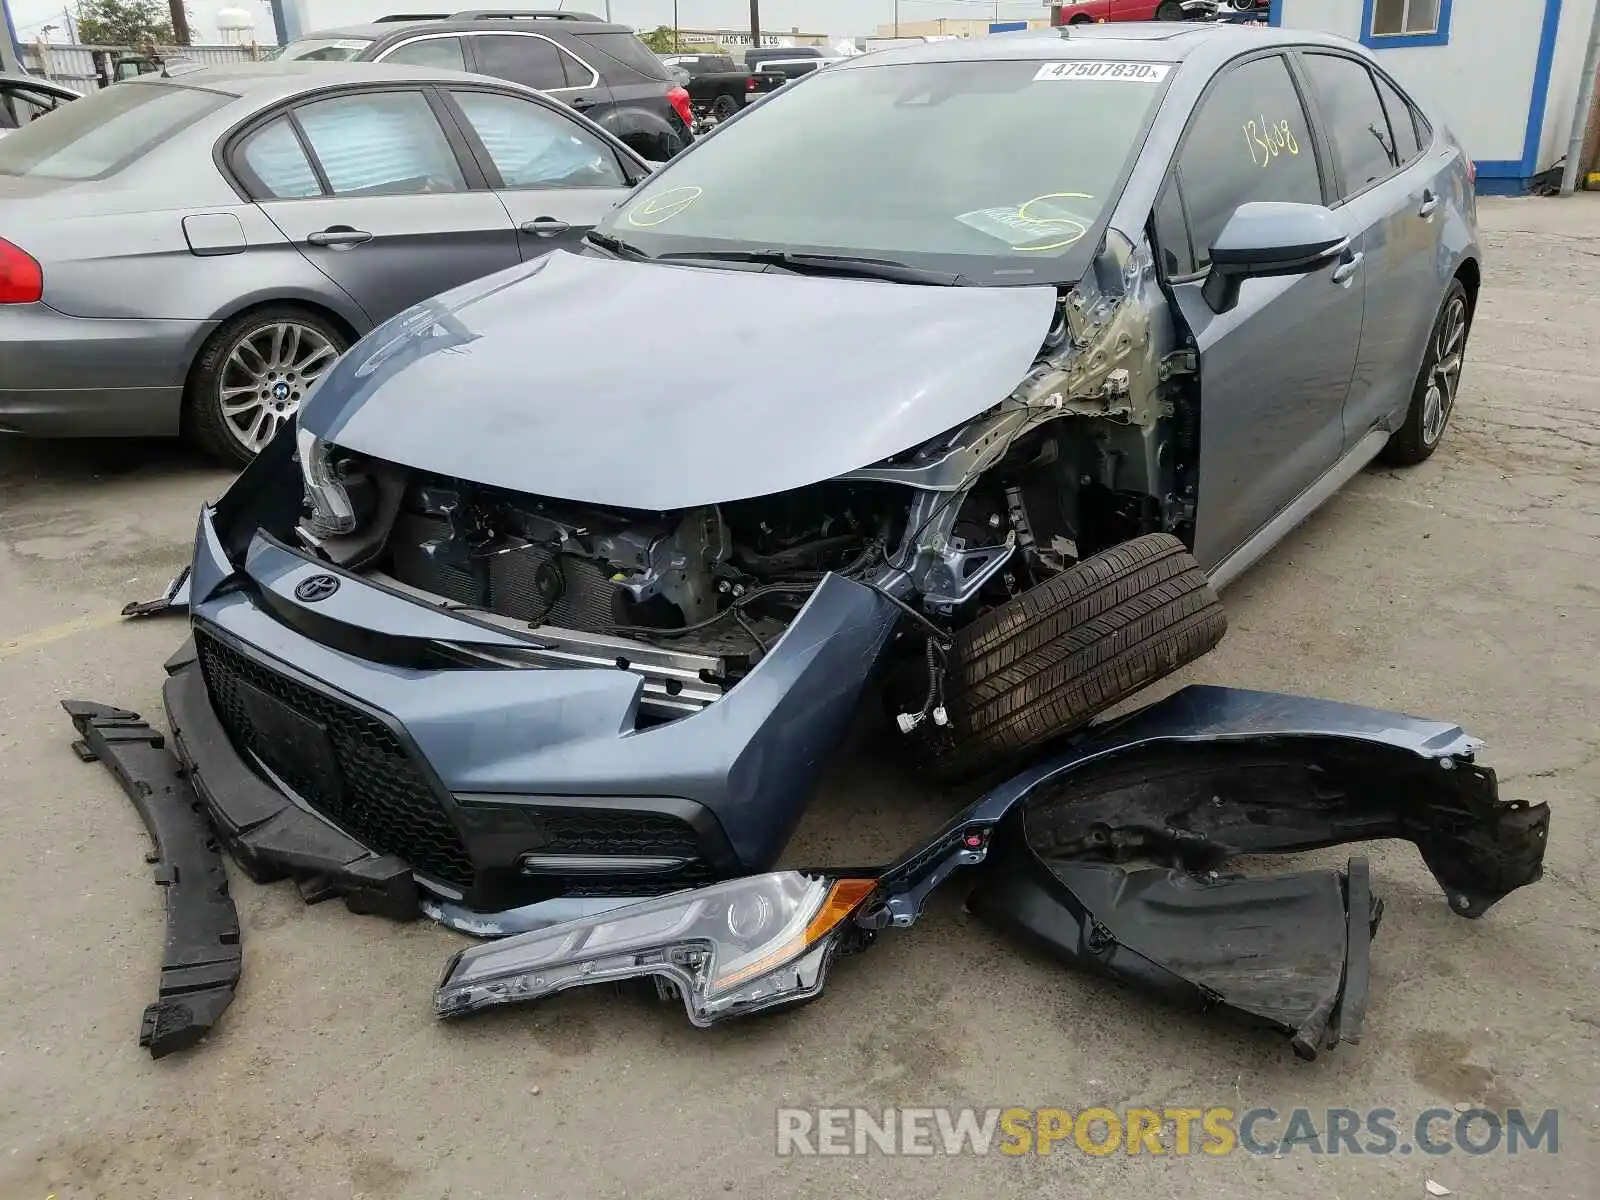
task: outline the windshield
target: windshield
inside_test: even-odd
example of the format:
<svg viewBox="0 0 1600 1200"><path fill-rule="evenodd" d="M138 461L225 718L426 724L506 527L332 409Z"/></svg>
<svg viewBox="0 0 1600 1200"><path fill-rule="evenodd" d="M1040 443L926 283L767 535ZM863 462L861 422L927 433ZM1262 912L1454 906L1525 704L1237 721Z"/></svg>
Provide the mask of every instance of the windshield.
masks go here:
<svg viewBox="0 0 1600 1200"><path fill-rule="evenodd" d="M200 118L234 99L232 95L163 83L128 81L98 91L57 109L48 121L36 121L6 137L0 147L0 175L25 176L67 180L90 180L111 175Z"/></svg>
<svg viewBox="0 0 1600 1200"><path fill-rule="evenodd" d="M814 73L720 129L658 172L599 228L651 255L777 249L872 257L963 275L964 282L1025 284L1076 279L1090 244L1073 253L1106 213L1174 66L1160 63L1051 63L1035 60L950 62L837 68Z"/></svg>
<svg viewBox="0 0 1600 1200"><path fill-rule="evenodd" d="M282 60L346 61L354 60L362 51L373 44L373 39L353 38L324 38L313 37L291 41L276 57Z"/></svg>

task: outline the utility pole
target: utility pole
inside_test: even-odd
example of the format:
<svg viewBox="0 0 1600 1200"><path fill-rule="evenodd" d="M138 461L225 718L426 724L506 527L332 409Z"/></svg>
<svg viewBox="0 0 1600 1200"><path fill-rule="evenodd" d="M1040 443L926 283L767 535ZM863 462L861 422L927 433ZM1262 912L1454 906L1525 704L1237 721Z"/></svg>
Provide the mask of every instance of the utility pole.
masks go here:
<svg viewBox="0 0 1600 1200"><path fill-rule="evenodd" d="M672 48L674 52L680 51L681 47L679 16L679 5L678 0L673 0L673 35Z"/></svg>
<svg viewBox="0 0 1600 1200"><path fill-rule="evenodd" d="M1570 195L1575 191L1581 167L1581 160L1589 116L1593 108L1596 92L1596 78L1600 71L1600 3L1597 3L1594 11L1587 51L1576 104L1560 190L1560 195Z"/></svg>
<svg viewBox="0 0 1600 1200"><path fill-rule="evenodd" d="M761 28L759 6L759 0L750 0L751 49L758 49L761 45Z"/></svg>
<svg viewBox="0 0 1600 1200"><path fill-rule="evenodd" d="M190 45L191 41L186 12L183 0L169 0L169 11L176 44L182 46Z"/></svg>
<svg viewBox="0 0 1600 1200"><path fill-rule="evenodd" d="M900 32L900 0L895 0L894 7L894 36L898 39Z"/></svg>

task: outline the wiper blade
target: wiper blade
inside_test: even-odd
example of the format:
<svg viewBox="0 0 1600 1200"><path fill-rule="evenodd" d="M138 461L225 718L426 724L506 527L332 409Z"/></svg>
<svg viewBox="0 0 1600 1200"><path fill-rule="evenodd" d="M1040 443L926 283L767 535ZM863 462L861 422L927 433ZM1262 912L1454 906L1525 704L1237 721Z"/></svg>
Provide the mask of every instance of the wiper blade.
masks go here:
<svg viewBox="0 0 1600 1200"><path fill-rule="evenodd" d="M653 257L640 248L612 235L590 230L585 235L585 240L620 257L647 260Z"/></svg>
<svg viewBox="0 0 1600 1200"><path fill-rule="evenodd" d="M925 269L891 260L843 255L811 253L772 249L751 251L696 251L660 255L663 260L700 260L767 264L782 267L797 273L869 278L900 282L954 287L962 281L962 275Z"/></svg>

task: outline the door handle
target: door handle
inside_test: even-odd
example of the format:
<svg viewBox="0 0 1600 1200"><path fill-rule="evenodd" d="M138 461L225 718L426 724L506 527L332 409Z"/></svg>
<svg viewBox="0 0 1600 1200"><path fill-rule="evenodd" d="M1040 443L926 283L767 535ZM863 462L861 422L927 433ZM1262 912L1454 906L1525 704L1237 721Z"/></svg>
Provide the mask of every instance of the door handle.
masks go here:
<svg viewBox="0 0 1600 1200"><path fill-rule="evenodd" d="M519 224L519 230L523 233L544 238L554 237L569 231L571 227L570 223L551 217L541 217Z"/></svg>
<svg viewBox="0 0 1600 1200"><path fill-rule="evenodd" d="M593 98L579 96L571 98L568 102L570 106L577 110L582 110L593 106L596 102Z"/></svg>
<svg viewBox="0 0 1600 1200"><path fill-rule="evenodd" d="M1430 190L1425 190L1422 202L1417 211L1418 215L1425 219L1430 218L1438 206L1439 202L1438 196Z"/></svg>
<svg viewBox="0 0 1600 1200"><path fill-rule="evenodd" d="M324 230L310 233L305 240L312 245L340 249L350 248L372 240L374 234L347 226L332 226Z"/></svg>
<svg viewBox="0 0 1600 1200"><path fill-rule="evenodd" d="M1341 285L1347 285L1355 274L1364 258L1364 252L1356 252L1336 267L1332 273L1332 280Z"/></svg>

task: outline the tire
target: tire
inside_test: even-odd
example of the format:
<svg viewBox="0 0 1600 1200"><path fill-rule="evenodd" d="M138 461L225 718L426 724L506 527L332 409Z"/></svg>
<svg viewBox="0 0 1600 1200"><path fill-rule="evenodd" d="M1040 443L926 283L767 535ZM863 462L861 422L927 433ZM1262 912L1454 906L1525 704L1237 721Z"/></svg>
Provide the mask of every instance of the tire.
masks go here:
<svg viewBox="0 0 1600 1200"><path fill-rule="evenodd" d="M291 305L276 305L241 314L220 326L204 344L192 367L185 393L183 426L187 435L209 455L231 465L247 465L283 424L291 420L311 385L321 378L351 343L343 329L313 310Z"/></svg>
<svg viewBox="0 0 1600 1200"><path fill-rule="evenodd" d="M740 108L739 102L731 95L724 94L717 97L710 108L711 115L719 122L724 121L737 114Z"/></svg>
<svg viewBox="0 0 1600 1200"><path fill-rule="evenodd" d="M1441 441L1457 398L1472 315L1472 307L1460 279L1452 279L1430 331L1422 365L1416 380L1405 420L1386 444L1380 456L1383 462L1399 466L1415 465L1430 457Z"/></svg>
<svg viewBox="0 0 1600 1200"><path fill-rule="evenodd" d="M957 633L946 678L946 708L951 724L935 748L937 771L946 778L973 775L1003 764L1088 723L1097 714L1209 652L1227 631L1224 609L1202 568L1176 537L1151 533L1094 555L975 620Z"/></svg>
<svg viewBox="0 0 1600 1200"><path fill-rule="evenodd" d="M1068 25L1077 25L1092 23L1092 18L1086 15L1081 14L1070 19Z"/></svg>
<svg viewBox="0 0 1600 1200"><path fill-rule="evenodd" d="M1153 19L1160 21L1182 21L1184 17L1184 11L1180 3L1175 0L1165 0L1157 6Z"/></svg>
<svg viewBox="0 0 1600 1200"><path fill-rule="evenodd" d="M684 140L671 130L658 133L640 133L630 134L622 138L625 144L646 159L653 162L667 162L686 147Z"/></svg>

